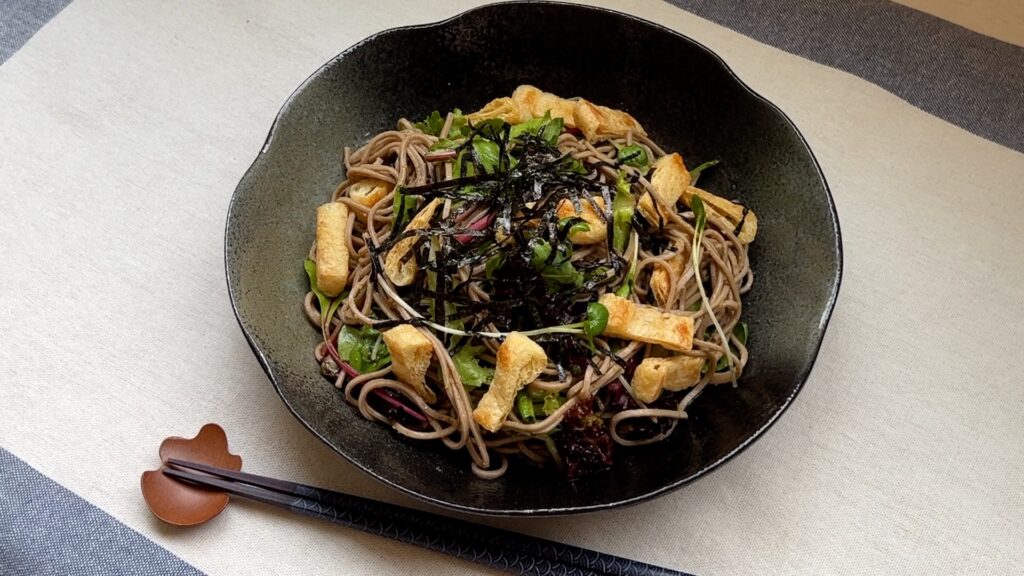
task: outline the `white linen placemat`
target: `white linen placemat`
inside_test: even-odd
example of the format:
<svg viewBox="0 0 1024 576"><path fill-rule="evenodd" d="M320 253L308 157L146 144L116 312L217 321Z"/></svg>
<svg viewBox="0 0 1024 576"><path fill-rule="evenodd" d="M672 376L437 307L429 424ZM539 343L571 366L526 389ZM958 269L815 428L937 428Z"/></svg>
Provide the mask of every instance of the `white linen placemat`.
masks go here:
<svg viewBox="0 0 1024 576"><path fill-rule="evenodd" d="M420 505L371 481L306 432L288 413L264 377L236 325L225 293L222 226L231 191L259 149L279 106L302 80L333 55L372 32L398 25L433 21L479 4L469 1L337 5L329 1L182 3L75 0L0 68L0 441L14 455L207 573L488 573L470 564L249 504L234 503L216 522L191 530L170 529L150 516L139 495L137 477L155 464L158 441L171 434L192 435L207 421L220 422L251 470L408 505ZM789 114L810 142L833 189L843 230L845 272L838 306L812 377L792 408L759 442L719 471L679 491L633 508L568 518L484 522L701 574L948 573L1010 574L1024 572L1024 426L1021 339L1024 334L1024 267L1020 255L1024 156L936 118L858 77L783 52L666 4L637 0L601 3L659 22L703 42L723 57L742 79Z"/></svg>

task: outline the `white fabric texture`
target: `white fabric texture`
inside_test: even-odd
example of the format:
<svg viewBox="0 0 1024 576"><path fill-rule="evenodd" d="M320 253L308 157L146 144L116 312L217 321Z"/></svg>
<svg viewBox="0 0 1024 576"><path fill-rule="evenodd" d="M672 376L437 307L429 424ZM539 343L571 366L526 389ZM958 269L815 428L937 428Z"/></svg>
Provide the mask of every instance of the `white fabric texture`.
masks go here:
<svg viewBox="0 0 1024 576"><path fill-rule="evenodd" d="M150 516L139 493L138 474L156 465L159 440L170 435L194 435L204 422L219 422L251 471L414 506L420 505L370 480L309 434L287 411L261 371L232 317L223 272L223 227L230 194L260 148L279 106L299 83L330 57L373 32L399 25L436 21L480 3L473 1L346 3L305 1L150 2L75 0L0 69L0 444L47 475L209 574L491 573L474 565L237 500L217 520L196 529L171 529ZM1024 572L1024 358L1024 262L1021 258L1024 156L936 119L856 77L783 53L657 1L609 0L601 3L687 33L721 55L743 80L790 115L814 149L835 195L843 233L845 270L839 302L814 371L794 405L760 441L722 469L683 489L636 507L577 517L482 522L701 574L1018 574Z"/></svg>

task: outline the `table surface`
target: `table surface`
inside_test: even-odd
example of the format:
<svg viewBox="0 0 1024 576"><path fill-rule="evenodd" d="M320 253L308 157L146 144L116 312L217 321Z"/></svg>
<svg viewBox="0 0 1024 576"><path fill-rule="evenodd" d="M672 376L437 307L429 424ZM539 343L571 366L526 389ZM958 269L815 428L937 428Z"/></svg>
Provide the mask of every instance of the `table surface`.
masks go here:
<svg viewBox="0 0 1024 576"><path fill-rule="evenodd" d="M231 312L223 278L223 225L231 192L261 146L279 106L306 76L345 47L384 28L438 20L479 4L475 0L353 2L254 0L171 2L14 0L0 6L0 430L0 573L69 573L492 573L462 561L249 504L234 504L212 523L193 529L173 529L152 518L139 495L138 474L157 465L157 445L168 435L192 436L205 422L220 422L250 470L407 505L425 507L370 480L309 434L285 409L246 344ZM606 0L596 3L635 14L691 36L720 54L743 80L786 112L806 136L832 188L843 230L845 269L840 297L815 368L794 406L760 441L725 467L683 489L631 508L563 519L482 519L486 523L700 574L1024 573L1024 305L1023 235L1018 216L1024 213L1024 4L1016 0L905 2L932 14L881 0L823 3Z"/></svg>

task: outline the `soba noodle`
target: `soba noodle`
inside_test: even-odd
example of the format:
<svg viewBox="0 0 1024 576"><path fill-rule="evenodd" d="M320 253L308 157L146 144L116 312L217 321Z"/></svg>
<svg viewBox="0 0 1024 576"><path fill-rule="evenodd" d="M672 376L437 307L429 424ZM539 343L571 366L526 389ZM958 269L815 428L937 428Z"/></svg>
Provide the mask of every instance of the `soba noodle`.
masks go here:
<svg viewBox="0 0 1024 576"><path fill-rule="evenodd" d="M632 394L626 375L641 357L658 354L655 345L597 337L593 342L597 351L574 371L553 359L529 389L538 395L554 395L563 401L558 407L528 423L513 410L498 433L487 433L474 420L471 413L485 389L464 386L453 358L452 336L426 327L420 329L433 346L433 360L426 379L439 398L432 406L393 374L390 365L355 376L352 370L327 370L346 399L363 417L392 427L399 434L417 440L441 441L450 449L467 451L473 472L483 478L497 478L506 472L511 456L540 464L560 459L552 434L577 403L590 402L616 444L633 447L660 441L671 434L679 420L687 418L687 408L709 384L734 383L747 364L747 348L734 331L741 321L742 295L751 289L753 278L745 245L737 238L738 226L710 210L700 243L699 274L695 272L690 252L695 232L694 212L669 210L652 236L660 240L646 243L639 234L633 234L620 271L635 268L635 280L628 298L637 303L651 303L649 277L660 267L668 272L669 285L661 308L690 314L695 322L692 350L681 353L706 360L706 368L697 384L684 393L669 394L652 406L633 398L619 402L618 410L601 390L611 387ZM358 149L344 149L345 178L331 198L348 206L349 290L329 322L324 322L314 292L307 294L303 305L311 323L323 329L323 341L315 350L316 361L331 363L338 336L344 326L374 326L384 321L411 322L415 317L410 305L379 269L377 248L393 243L395 192L452 179L457 170L455 154L430 149L447 138L458 115L449 113L438 136L424 133L408 120L399 120L397 129L379 133ZM632 131L594 143L568 130L557 137L557 151L593 171L589 177L613 190L621 172L632 180L636 197L654 192L646 173L619 161L620 148L639 145L652 164L667 153L648 137ZM441 221L476 222L495 208L482 202L462 201L446 197L439 213ZM480 262L460 267L452 281L464 283L467 302L487 304L490 299ZM371 178L395 185L389 193L368 206L346 195L352 183ZM571 256L574 264L609 260L610 242L578 246ZM483 348L478 356L484 365L493 365L500 338L475 337ZM503 328L491 316L485 325L471 326L474 331L500 332ZM399 412L418 414L415 418L398 418L389 411L398 402L405 406ZM703 304L697 277L702 279L713 316ZM730 339L726 346L713 325L713 317ZM682 274L673 270L669 260L683 257ZM723 353L731 355L722 370ZM316 259L315 242L308 257ZM383 395L393 400L388 403L379 401Z"/></svg>

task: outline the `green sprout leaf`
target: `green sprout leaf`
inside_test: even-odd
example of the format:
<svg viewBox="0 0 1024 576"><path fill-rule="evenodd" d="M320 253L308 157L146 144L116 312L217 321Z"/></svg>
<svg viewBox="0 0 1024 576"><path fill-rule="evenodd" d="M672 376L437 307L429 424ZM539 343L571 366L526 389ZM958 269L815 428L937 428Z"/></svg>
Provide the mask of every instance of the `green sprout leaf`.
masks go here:
<svg viewBox="0 0 1024 576"><path fill-rule="evenodd" d="M472 143L473 152L475 160L481 165L487 174L492 174L499 168L500 162L500 148L496 142L487 139L479 138L473 138Z"/></svg>
<svg viewBox="0 0 1024 576"><path fill-rule="evenodd" d="M316 295L321 312L327 311L330 305L330 298L328 297L319 290L316 280L316 263L311 259L307 258L304 262L304 268L308 277L311 291Z"/></svg>
<svg viewBox="0 0 1024 576"><path fill-rule="evenodd" d="M451 357L464 386L468 388L476 388L492 380L494 372L493 368L488 368L481 365L478 357L485 349L483 345L475 346L467 344Z"/></svg>
<svg viewBox="0 0 1024 576"><path fill-rule="evenodd" d="M537 135L553 146L556 144L558 137L564 130L564 121L561 117L557 118L551 118L549 110L543 117L536 117L522 123L511 126L510 135L510 139L520 139L524 134Z"/></svg>
<svg viewBox="0 0 1024 576"><path fill-rule="evenodd" d="M545 124L540 134L541 137L551 145L554 146L557 142L559 136L563 131L564 125L564 121L561 117L552 119ZM545 117L549 117L549 113L545 113Z"/></svg>
<svg viewBox="0 0 1024 576"><path fill-rule="evenodd" d="M706 225L706 213L703 202L699 196L695 194L690 198L690 207L694 214L695 220L695 232L691 246L691 257L693 268L698 278L697 285L704 308L706 309L723 346L728 346L729 341L711 306L702 282L699 281L700 261L700 247ZM729 370L732 374L733 385L736 386L735 373L732 369L732 362L731 355L726 352L723 357Z"/></svg>
<svg viewBox="0 0 1024 576"><path fill-rule="evenodd" d="M592 302L587 305L586 316L583 325L583 331L585 335L591 338L598 336L603 332L607 325L609 317L609 312L605 306L597 302Z"/></svg>
<svg viewBox="0 0 1024 576"><path fill-rule="evenodd" d="M746 345L747 340L749 333L749 329L746 322L740 321L735 326L733 330L733 335L738 342L742 345ZM718 361L716 365L716 372L725 371L728 367L728 360L724 354ZM730 350L732 350L734 354L738 354L738 349L730 343Z"/></svg>
<svg viewBox="0 0 1024 576"><path fill-rule="evenodd" d="M649 163L649 159L645 149L642 146L634 145L625 146L618 149L618 159L625 165L640 169L645 169Z"/></svg>
<svg viewBox="0 0 1024 576"><path fill-rule="evenodd" d="M436 109L421 122L414 123L414 127L429 135L438 136L443 128L445 121L445 117L442 117Z"/></svg>
<svg viewBox="0 0 1024 576"><path fill-rule="evenodd" d="M405 195L401 186L396 186L394 191L393 206L393 223L392 230L404 230L405 226L412 218L416 203L416 197Z"/></svg>
<svg viewBox="0 0 1024 576"><path fill-rule="evenodd" d="M517 395L516 402L517 412L522 420L526 423L531 423L535 421L535 414L533 402L529 395L525 392L521 392Z"/></svg>
<svg viewBox="0 0 1024 576"><path fill-rule="evenodd" d="M343 293L332 299L319 290L316 280L316 263L311 259L308 258L304 260L304 268L309 279L310 288L313 293L317 297L319 308L321 312L321 325L322 331L326 332L330 322L346 297L347 293Z"/></svg>
<svg viewBox="0 0 1024 576"><path fill-rule="evenodd" d="M706 227L707 217L703 202L699 196L695 194L691 198L691 202L690 206L695 216L695 244L698 249L702 239L702 235Z"/></svg>
<svg viewBox="0 0 1024 576"><path fill-rule="evenodd" d="M391 359L386 347L380 341L381 336L379 331L369 326L357 328L347 325L342 328L338 336L337 350L339 358L346 362L359 373L367 373L382 369L390 363Z"/></svg>
<svg viewBox="0 0 1024 576"><path fill-rule="evenodd" d="M698 180L700 176L703 171L718 164L719 164L719 160L713 160L702 163L698 166L690 171L691 181L691 186L696 186Z"/></svg>
<svg viewBox="0 0 1024 576"><path fill-rule="evenodd" d="M613 249L621 254L626 247L636 204L630 189L630 184L625 178L625 173L620 171L616 185L616 193L612 202L613 224Z"/></svg>
<svg viewBox="0 0 1024 576"><path fill-rule="evenodd" d="M555 412L560 407L564 404L565 400L560 394L548 394L544 396L541 411L544 416L549 416Z"/></svg>
<svg viewBox="0 0 1024 576"><path fill-rule="evenodd" d="M505 256L501 252L489 258L485 264L485 277L489 279L493 278L494 273L504 265Z"/></svg>

